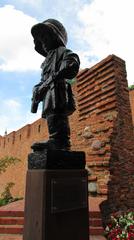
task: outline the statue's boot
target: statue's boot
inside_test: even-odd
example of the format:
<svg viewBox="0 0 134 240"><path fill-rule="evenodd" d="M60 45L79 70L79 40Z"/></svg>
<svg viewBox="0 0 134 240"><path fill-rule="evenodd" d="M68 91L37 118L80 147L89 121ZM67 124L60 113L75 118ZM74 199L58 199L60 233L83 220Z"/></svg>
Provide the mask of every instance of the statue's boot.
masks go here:
<svg viewBox="0 0 134 240"><path fill-rule="evenodd" d="M54 150L58 149L65 150L69 150L70 148L70 130L68 118L66 115L62 114L52 114L48 116L47 115L47 120L49 135L49 140L47 141L36 142L30 147L35 151L39 151L46 149L50 149Z"/></svg>

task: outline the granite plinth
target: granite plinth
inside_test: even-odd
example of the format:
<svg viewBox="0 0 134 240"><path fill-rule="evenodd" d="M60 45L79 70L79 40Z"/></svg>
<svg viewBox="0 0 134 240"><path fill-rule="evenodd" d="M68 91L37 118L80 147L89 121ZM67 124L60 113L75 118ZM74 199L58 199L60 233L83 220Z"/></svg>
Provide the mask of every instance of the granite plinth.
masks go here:
<svg viewBox="0 0 134 240"><path fill-rule="evenodd" d="M25 208L25 216L24 229L23 240L50 240L54 239L63 240L82 240L89 240L89 224L88 207L87 174L87 170L41 170L35 169L37 170L28 170L27 175L26 187Z"/></svg>

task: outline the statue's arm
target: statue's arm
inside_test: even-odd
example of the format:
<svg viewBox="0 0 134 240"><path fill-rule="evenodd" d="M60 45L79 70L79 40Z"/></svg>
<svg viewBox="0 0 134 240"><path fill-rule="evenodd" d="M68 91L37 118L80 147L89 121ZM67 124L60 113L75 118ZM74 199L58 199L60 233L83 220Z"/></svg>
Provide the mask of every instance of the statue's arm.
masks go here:
<svg viewBox="0 0 134 240"><path fill-rule="evenodd" d="M71 50L67 49L66 49L63 55L60 66L59 71L56 72L56 78L60 79L62 78L69 79L73 79L77 74L79 70L80 65L80 61L78 56L77 54L72 52Z"/></svg>
<svg viewBox="0 0 134 240"><path fill-rule="evenodd" d="M63 79L73 79L77 74L79 70L80 62L78 55L72 52L71 50L65 49L59 60L60 63L57 71L52 73L49 77L50 78L41 81L39 86L38 91L39 96L43 96L45 89L55 81L59 81Z"/></svg>

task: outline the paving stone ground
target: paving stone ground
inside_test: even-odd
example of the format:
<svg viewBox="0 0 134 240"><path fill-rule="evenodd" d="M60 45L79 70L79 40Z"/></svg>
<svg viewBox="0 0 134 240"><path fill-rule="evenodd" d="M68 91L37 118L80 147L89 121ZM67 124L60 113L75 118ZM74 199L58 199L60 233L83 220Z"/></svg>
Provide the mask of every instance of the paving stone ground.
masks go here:
<svg viewBox="0 0 134 240"><path fill-rule="evenodd" d="M18 235L0 235L0 240L22 240L22 236Z"/></svg>
<svg viewBox="0 0 134 240"><path fill-rule="evenodd" d="M22 240L22 236L12 235L8 235L2 236L4 235L1 236L0 234L0 240ZM104 237L100 236L90 236L90 240L106 240Z"/></svg>
<svg viewBox="0 0 134 240"><path fill-rule="evenodd" d="M23 211L24 209L24 200L20 200L15 202L14 202L4 206L0 207L0 211L6 211L4 210L9 211Z"/></svg>

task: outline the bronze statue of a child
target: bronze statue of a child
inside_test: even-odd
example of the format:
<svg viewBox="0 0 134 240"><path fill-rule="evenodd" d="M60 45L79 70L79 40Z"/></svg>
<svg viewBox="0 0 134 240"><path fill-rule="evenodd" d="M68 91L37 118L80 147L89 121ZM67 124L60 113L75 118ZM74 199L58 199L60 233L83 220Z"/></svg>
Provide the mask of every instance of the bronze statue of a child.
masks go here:
<svg viewBox="0 0 134 240"><path fill-rule="evenodd" d="M66 48L67 40L67 34L65 29L63 25L58 21L54 19L49 19L41 23L34 25L31 30L32 35L34 39L35 49L36 51L45 57L45 61L43 62L41 67L42 69L41 79L40 83L35 86L33 90L32 109L30 110L34 113L37 111L38 103L42 101L43 103L42 113L42 117L47 120L49 135L49 140L42 142L37 142L32 145L32 148L35 150L39 148L57 149L70 150L70 129L68 120L68 116L72 114L75 110L75 104L70 84L67 80L72 79L78 74L80 62L78 55L74 53L70 50Z"/></svg>

